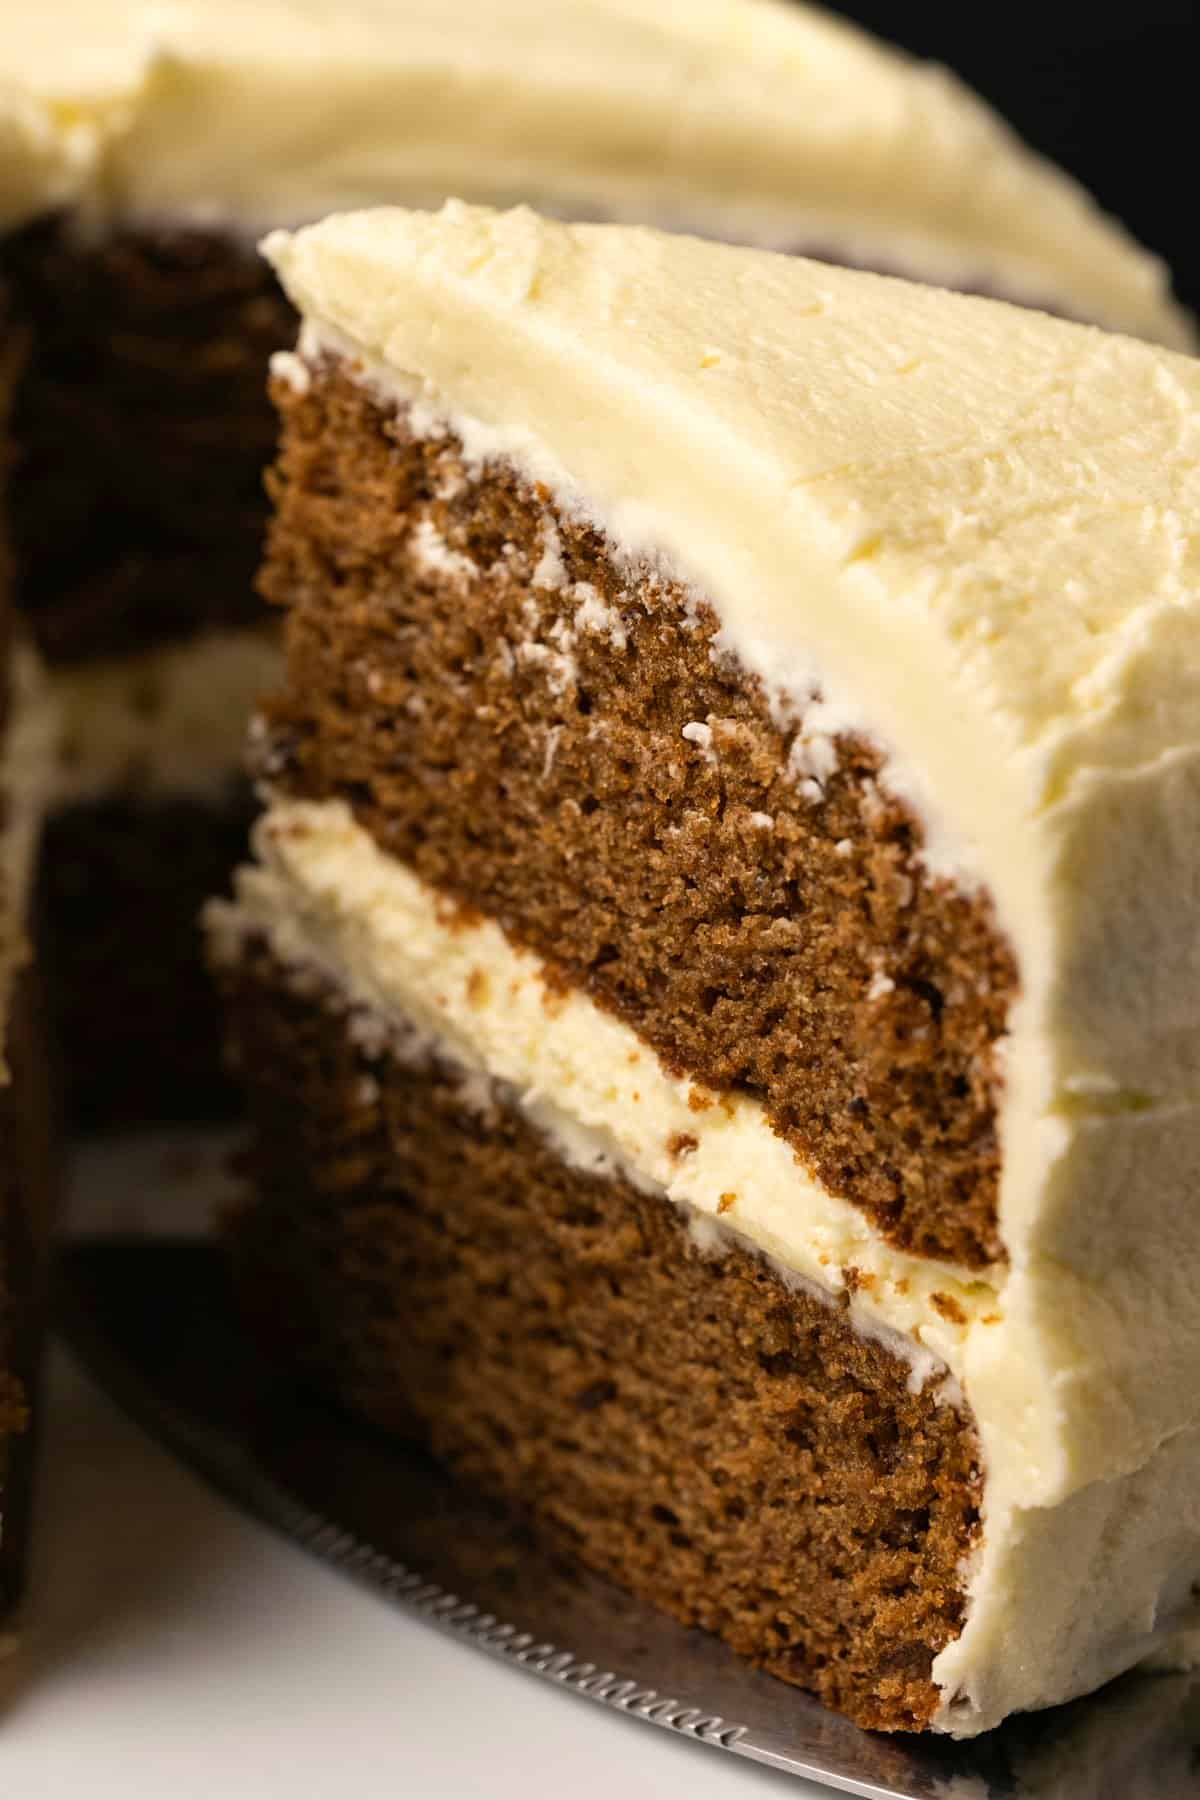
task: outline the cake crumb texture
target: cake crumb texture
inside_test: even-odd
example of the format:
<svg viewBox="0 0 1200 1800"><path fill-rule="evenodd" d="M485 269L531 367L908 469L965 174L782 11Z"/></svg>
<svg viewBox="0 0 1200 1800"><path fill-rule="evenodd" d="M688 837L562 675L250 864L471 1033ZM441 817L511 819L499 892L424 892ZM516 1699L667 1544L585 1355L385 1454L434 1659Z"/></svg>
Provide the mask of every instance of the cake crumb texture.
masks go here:
<svg viewBox="0 0 1200 1800"><path fill-rule="evenodd" d="M719 650L717 619L705 602L643 566L620 565L603 536L501 464L467 465L452 435L422 437L330 362L304 391L275 384L285 423L263 592L287 609L287 689L270 703L261 766L275 784L310 799L345 798L376 841L438 890L479 909L641 1033L671 1067L717 1090L753 1093L817 1181L861 1207L888 1239L906 1249L978 1268L1004 1256L997 1224L999 1059L1017 969L983 894L966 895L923 869L918 821L882 784L882 755L861 737L810 732L821 700L788 722L772 715L759 684Z"/></svg>
<svg viewBox="0 0 1200 1800"><path fill-rule="evenodd" d="M226 890L255 810L247 785L231 774L221 802L171 795L149 798L121 791L59 809L47 824L39 896L46 940L53 947L45 981L57 1039L64 1047L64 1109L78 1130L141 1125L149 1118L212 1120L232 1112L234 1095L221 1065L219 1008L200 953L197 920L204 901Z"/></svg>
<svg viewBox="0 0 1200 1800"><path fill-rule="evenodd" d="M487 1104L449 1068L394 1055L353 1028L310 979L296 987L264 951L253 948L224 978L234 1047L251 1092L257 1196L228 1222L245 1302L269 1346L378 1427L416 1435L460 1476L530 1514L584 1562L872 1728L921 1729L938 1705L930 1663L962 1623L961 1567L976 1537L981 1478L970 1416L939 1400L935 1380L910 1393L910 1364L852 1331L841 1308L787 1287L761 1258L740 1249L706 1257L692 1245L684 1216L658 1196L571 1168L497 1088Z"/></svg>
<svg viewBox="0 0 1200 1800"><path fill-rule="evenodd" d="M111 655L221 627L262 620L252 585L267 511L261 474L274 446L274 419L263 389L269 354L294 335L294 314L252 246L227 235L182 227L114 230L92 244L59 219L11 235L0 253L19 311L32 325L33 353L17 395L14 428L23 450L11 486L12 529L20 576L20 600L44 654L55 663Z"/></svg>

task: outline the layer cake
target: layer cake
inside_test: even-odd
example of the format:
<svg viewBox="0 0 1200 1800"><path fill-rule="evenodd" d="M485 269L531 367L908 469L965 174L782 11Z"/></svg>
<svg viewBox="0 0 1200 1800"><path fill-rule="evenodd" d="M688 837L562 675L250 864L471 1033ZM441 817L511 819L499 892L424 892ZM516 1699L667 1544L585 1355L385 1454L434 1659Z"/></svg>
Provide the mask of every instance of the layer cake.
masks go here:
<svg viewBox="0 0 1200 1800"><path fill-rule="evenodd" d="M253 246L261 230L381 201L434 205L450 193L488 202L530 201L559 216L643 221L992 291L1182 346L1192 327L1170 298L1165 271L943 71L920 66L814 9L767 0L570 0L548 10L536 0L352 0L141 0L115 10L94 0L52 0L12 21L0 50L0 224L9 232L3 260L34 330L34 352L17 411L23 450L14 503L24 606L64 691L68 757L48 862L61 1031L75 1067L75 1113L93 1119L203 1110L218 1100L190 923L200 896L220 884L248 808L236 760L243 719L271 654L252 584L265 512L260 478L274 429L263 391L267 353L292 335L295 316ZM143 952L122 955L132 926Z"/></svg>
<svg viewBox="0 0 1200 1800"><path fill-rule="evenodd" d="M36 1394L46 1259L55 1182L48 1072L40 1001L30 955L31 900L39 833L53 783L57 723L39 670L26 646L13 642L11 564L6 541L0 532L0 1654L10 1648L24 1581L30 1495L32 1438L29 1421ZM9 469L7 416L22 346L8 319L0 320L0 512Z"/></svg>
<svg viewBox="0 0 1200 1800"><path fill-rule="evenodd" d="M438 214L348 214L265 244L304 329L274 368L283 428L264 592L285 610L286 680L255 723L252 754L269 803L233 900L209 909L208 936L255 1125L254 1189L230 1226L246 1307L273 1348L377 1425L422 1435L453 1468L533 1513L583 1559L871 1727L975 1733L1154 1658L1186 1662L1200 1645L1199 983L1193 898L1200 875L1200 368L1185 358L1027 311L748 249L451 204Z"/></svg>

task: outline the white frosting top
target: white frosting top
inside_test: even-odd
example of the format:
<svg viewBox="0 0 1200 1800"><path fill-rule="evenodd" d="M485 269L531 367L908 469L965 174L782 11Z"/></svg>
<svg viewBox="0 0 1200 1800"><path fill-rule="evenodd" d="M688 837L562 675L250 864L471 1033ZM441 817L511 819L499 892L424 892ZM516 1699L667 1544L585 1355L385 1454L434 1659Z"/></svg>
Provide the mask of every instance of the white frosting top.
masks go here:
<svg viewBox="0 0 1200 1800"><path fill-rule="evenodd" d="M998 305L784 258L635 230L549 224L524 211L499 215L454 204L436 216L392 212L337 218L266 246L306 321L305 350L335 345L422 418L450 420L472 456L502 455L600 522L630 555L654 554L716 606L725 641L782 705L822 691L823 729L862 728L885 747L888 775L925 818L940 870L990 889L1023 977L1007 1043L1000 1223L1010 1258L992 1325L968 1332L952 1357L980 1425L988 1471L985 1535L966 1632L937 1662L953 1728L972 1730L1064 1683L1085 1686L1162 1641L1200 1571L1200 932L1200 365L1136 343Z"/></svg>
<svg viewBox="0 0 1200 1800"><path fill-rule="evenodd" d="M18 643L9 671L9 711L0 747L0 804L3 808L3 824L0 828L0 905L4 913L5 955L0 960L0 1082L6 1082L11 1074L4 1061L12 976L26 956L20 946L28 918L43 821L52 801L60 722L53 696L35 653L24 642Z"/></svg>
<svg viewBox="0 0 1200 1800"><path fill-rule="evenodd" d="M390 202L434 206L451 193L502 206L524 200L558 215L647 222L781 248L807 247L886 264L955 285L987 285L1146 337L1186 345L1191 326L1170 302L1165 271L1060 172L1027 150L993 113L944 70L918 64L816 9L774 0L452 0L129 0L46 0L7 19L0 48L0 79L23 97L0 130L27 144L25 177L13 161L0 182L0 217L31 213L61 194L63 168L47 169L47 128L57 132L82 205L117 214L241 223L251 230L306 221L333 209Z"/></svg>

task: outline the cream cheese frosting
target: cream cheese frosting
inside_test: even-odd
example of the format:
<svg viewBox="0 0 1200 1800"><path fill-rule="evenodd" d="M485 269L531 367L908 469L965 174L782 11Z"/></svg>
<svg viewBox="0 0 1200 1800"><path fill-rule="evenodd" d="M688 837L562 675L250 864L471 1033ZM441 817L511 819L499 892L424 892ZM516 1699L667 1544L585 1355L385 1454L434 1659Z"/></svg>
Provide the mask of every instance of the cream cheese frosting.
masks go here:
<svg viewBox="0 0 1200 1800"><path fill-rule="evenodd" d="M836 1294L852 1289L854 1311L916 1339L957 1374L967 1333L993 1313L997 1296L991 1281L892 1248L873 1231L859 1209L830 1194L798 1166L792 1149L769 1127L762 1104L743 1095L717 1096L689 1078L672 1074L632 1029L577 991L560 992L535 954L514 947L497 924L449 916L444 900L401 863L381 850L340 800L317 803L277 798L254 830L256 864L238 871L236 902L211 902L205 918L217 959L234 962L244 939L259 935L284 965L315 969L358 1012L422 1032L460 1067L507 1083L534 1114L548 1105L615 1168L743 1234L783 1265ZM929 1301L939 1289L954 1303L941 1316Z"/></svg>
<svg viewBox="0 0 1200 1800"><path fill-rule="evenodd" d="M948 1730L982 1730L1009 1711L1073 1693L1170 1644L1200 1577L1200 1432L1200 970L1193 901L1200 870L1200 369L1181 357L1007 307L784 258L637 230L563 225L454 205L435 216L389 212L334 219L266 246L305 321L301 362L336 353L417 425L450 423L472 457L502 456L602 526L629 557L652 557L716 607L722 640L784 709L819 692L827 728L865 730L887 753L886 778L913 802L946 878L989 889L1022 974L1007 1045L999 1220L1010 1264L993 1275L992 1323L972 1313L958 1343L934 1340L976 1415L988 1465L984 1533L964 1633L936 1662ZM808 1269L830 1205L793 1166L784 1259ZM330 906L330 875L300 875L292 851L289 878Z"/></svg>
<svg viewBox="0 0 1200 1800"><path fill-rule="evenodd" d="M523 199L557 215L645 222L784 249L807 247L960 286L999 286L1012 296L1180 346L1192 343L1191 325L1170 300L1166 273L1063 174L1025 148L994 114L943 69L918 64L818 9L776 0L572 0L549 9L536 0L133 0L117 10L103 0L50 0L6 24L0 70L24 119L21 142L55 145L81 207L99 219L182 219L255 231L381 201L433 206L452 193L502 206ZM0 216L17 220L45 202L18 182L0 182Z"/></svg>
<svg viewBox="0 0 1200 1800"><path fill-rule="evenodd" d="M245 722L279 674L282 657L277 632L268 627L214 630L187 640L55 670L51 682L61 721L61 742L55 800L59 806L119 793L146 798L172 796L220 802L241 770Z"/></svg>
<svg viewBox="0 0 1200 1800"><path fill-rule="evenodd" d="M1168 1437L1142 1466L1114 1478L1089 1480L1060 1505L1013 1504L1013 1495L1035 1496L1041 1473L1025 1415L1049 1402L1031 1372L1056 1354L1026 1321L1006 1319L1006 1281L913 1258L885 1243L854 1208L822 1189L769 1127L758 1104L742 1096L713 1097L669 1071L633 1031L578 992L553 991L538 958L513 946L494 922L467 922L398 861L379 849L342 803L275 799L255 830L256 863L238 872L235 900L210 902L205 924L214 965L235 964L247 940L263 941L282 965L306 980L315 973L346 1006L355 1038L367 1054L431 1050L459 1074L465 1089L501 1082L570 1164L600 1176L616 1171L767 1254L778 1268L831 1297L848 1296L851 1323L909 1360L914 1387L932 1380L950 1404L967 1395L979 1428L987 1473L984 1549L971 1573L967 1627L934 1666L948 1699L938 1723L958 1735L985 1729L1015 1707L1061 1699L1090 1688L1148 1654L1187 1659L1186 1628L1200 1623L1200 1601L1188 1597L1200 1569L1200 1427ZM671 1143L685 1132L695 1147L681 1156Z"/></svg>

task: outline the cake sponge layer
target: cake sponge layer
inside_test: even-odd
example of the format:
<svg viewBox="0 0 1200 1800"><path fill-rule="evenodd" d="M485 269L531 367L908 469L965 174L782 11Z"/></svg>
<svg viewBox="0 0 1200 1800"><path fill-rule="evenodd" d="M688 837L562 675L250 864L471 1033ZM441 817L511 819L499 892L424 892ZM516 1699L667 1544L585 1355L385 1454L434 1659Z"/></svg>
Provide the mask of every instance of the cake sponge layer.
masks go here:
<svg viewBox="0 0 1200 1800"><path fill-rule="evenodd" d="M1200 1080L1200 966L1190 897L1200 876L1200 616L1196 588L1200 371L1185 359L1010 308L730 247L453 206L438 215L354 214L272 242L269 249L308 323L312 357L337 352L386 403L451 426L477 466L496 460L608 535L643 576L665 573L711 603L721 627L716 647L737 658L784 720L820 697L825 734L858 731L880 748L886 789L907 799L924 828L924 865L966 893L983 887L1015 956L1022 996L1010 1013L998 1215L1003 1244L1024 1266L1043 1257L1091 1281L1100 1223L1157 1265L1168 1293L1182 1264L1200 1270L1200 1215L1164 1199L1188 1187ZM1074 1189L1066 1174L1081 1144L1108 1138L1133 1187L1120 1202ZM1159 1114L1164 1124L1154 1155L1137 1162L1120 1147ZM1194 1305L1172 1326L1178 1342L1200 1343ZM1178 1395L1168 1429L1192 1417Z"/></svg>
<svg viewBox="0 0 1200 1800"><path fill-rule="evenodd" d="M419 1433L457 1472L538 1519L574 1554L687 1621L717 1631L739 1650L875 1728L921 1728L939 1703L930 1665L962 1619L962 1566L978 1529L979 1477L971 1420L928 1384L914 1390L907 1361L855 1333L840 1306L795 1288L744 1247L700 1252L679 1209L619 1177L572 1169L501 1085L464 1077L454 1064L415 1052L403 1029L370 1041L328 988L285 969L251 945L224 973L235 1048L246 1073L257 1130L258 1197L231 1225L248 1310L269 1343L376 1425Z"/></svg>
<svg viewBox="0 0 1200 1800"><path fill-rule="evenodd" d="M636 1032L536 955L512 944L498 924L462 909L376 845L343 803L276 800L254 829L255 862L238 870L234 902L214 901L205 912L210 955L219 972L236 965L248 943L263 943L293 978L319 977L359 1019L362 1036L421 1033L473 1080L504 1082L569 1162L594 1172L615 1172L747 1237L782 1265L836 1296L862 1331L905 1336L917 1386L944 1365L962 1373L968 1339L999 1324L997 1286L973 1271L897 1251L852 1205L822 1187L773 1129L760 1103L741 1091L714 1092L668 1065Z"/></svg>
<svg viewBox="0 0 1200 1800"><path fill-rule="evenodd" d="M668 1194L620 1152L620 1133L580 1124L582 1088L602 1071L568 1064L551 1005L542 1090L481 1067L459 1004L453 959L410 988L418 1004L412 1016L347 980L301 904L275 913L250 884L238 915L213 920L233 1046L257 1123L256 1194L234 1229L249 1270L250 1306L276 1347L377 1422L401 1430L415 1417L436 1448L467 1475L574 1528L574 1548L659 1603L726 1633L738 1647L872 1724L932 1724L960 1736L991 1727L1012 1710L1048 1705L1088 1690L1147 1656L1185 1664L1197 1641L1200 1431L1179 1432L1130 1475L1094 1481L1057 1506L1009 1504L1014 1486L1032 1497L1040 1475L1035 1465L1016 1468L997 1434L996 1393L968 1372L964 1389L946 1380L933 1359L871 1316L878 1287L836 1295L794 1272L803 1223L822 1228L820 1211L798 1209L767 1270L754 1256L754 1201L724 1227ZM755 1542L740 1593L766 1580L820 1636L828 1635L832 1605L842 1646L814 1669L810 1634L779 1654L764 1645L755 1605L735 1619L722 1592L729 1562L707 1553L709 1594L695 1606L669 1556L661 1578L608 1459L576 1461L576 1437L542 1412L528 1453L513 1430L514 1395L569 1370L583 1411L615 1401L630 1363L648 1355L653 1373L637 1416L667 1446L675 1489L696 1494L713 1462L691 1442L672 1450L677 1381L694 1397L694 1356L725 1309L703 1290L737 1273L737 1345L723 1365L733 1385L757 1315L740 1277L758 1267L793 1323L824 1319L839 1340L879 1354L912 1403L969 1420L979 1483L951 1571L901 1574L882 1613L860 1608L842 1579L856 1569L860 1599L896 1542L882 1517L846 1562L816 1572L794 1538ZM617 1261L592 1244L580 1272L619 1313L622 1362L599 1373L570 1344L606 1358L607 1340L569 1272L545 1264L542 1178L549 1169L577 1225L585 1215ZM909 1579L932 1601L945 1578L956 1596L937 1656L905 1639ZM804 1527L808 1476L830 1472L822 1454L798 1476L779 1443L764 1449L763 1476L790 1487L789 1518ZM835 1385L813 1395L804 1430L847 1429ZM875 1495L895 1497L899 1469L915 1473L901 1433ZM630 1561L611 1534L613 1503L640 1543ZM525 995L511 995L511 1044L524 1042ZM677 1313L687 1321L685 1349L657 1328ZM499 1053L494 1068L514 1075L521 1055ZM679 1506L668 1501L668 1527L688 1533ZM728 1422L744 1446L747 1426L736 1406ZM421 963L420 936L394 920ZM736 1563L746 1549L733 1535L724 1550ZM981 1441L970 1393L986 1408ZM889 1693L900 1709L868 1710ZM878 1652L866 1694L858 1684Z"/></svg>
<svg viewBox="0 0 1200 1800"><path fill-rule="evenodd" d="M262 609L252 591L266 508L261 472L273 445L273 421L263 385L268 357L294 330L294 316L252 245L217 231L171 224L88 233L73 219L54 218L11 236L0 245L0 259L33 347L17 394L14 429L21 447L10 494L12 536L20 567L20 605L46 659L56 666L143 652L149 646L262 624Z"/></svg>
<svg viewBox="0 0 1200 1800"><path fill-rule="evenodd" d="M291 695L261 746L265 770L288 787L319 733L287 733L323 655L349 725L335 730L321 798L343 797L381 846L454 891L424 860L451 811L465 812L470 856L493 832L524 754L530 669L577 714L541 746L546 784L594 728L596 765L575 804L624 818L629 758L582 678L596 636L640 695L649 658L640 623L690 621L718 680L735 669L777 733L815 817L829 804L842 745L865 745L880 798L908 809L912 866L943 899L989 907L1015 971L995 1043L1000 1260L980 1272L995 1299L948 1352L979 1433L986 1481L964 1625L931 1669L942 1698L935 1723L965 1733L1087 1687L1171 1645L1195 1616L1199 1564L1200 1218L1192 1193L1200 1154L1200 981L1191 897L1200 881L1200 567L1189 521L1196 514L1200 381L1194 365L1139 345L979 301L689 240L451 207L435 217L381 213L333 220L268 246L307 325L279 376L319 411L335 371L365 393L346 458L312 462L307 527L282 508L272 583L290 607ZM485 718L513 752L511 768L431 734L415 753L407 719L438 715L441 679L468 689L508 635L488 610L499 588L523 584L529 619ZM738 812L741 775L716 705L692 714L662 756L695 759L690 797ZM504 853L511 882L478 886L478 902L515 944L523 940L522 873L537 887L550 827L536 817ZM378 442L402 448L405 435L457 445L458 468L429 470L399 499L370 475ZM592 855L574 867L583 901L609 907L612 955L595 959L594 994L625 955L623 898ZM493 528L483 496L507 484L556 522L530 567L516 511ZM640 784L666 802L626 876L643 893L660 839L693 827L653 769ZM455 591L456 649L407 628L440 590ZM389 843L386 794L423 782L428 817ZM626 584L596 581L574 563L580 543L599 544ZM747 890L731 914L751 918L755 874L771 870L769 849L734 861ZM791 1204L813 1222L812 1167L797 1171ZM667 976L656 950L640 973L647 995ZM655 732L679 690L644 707ZM470 831L473 769L487 767ZM783 923L803 935L800 896ZM354 736L370 714L371 756ZM690 1030L705 1009L676 1007ZM696 675L682 649L669 666Z"/></svg>
<svg viewBox="0 0 1200 1800"><path fill-rule="evenodd" d="M897 1253L800 1169L754 1105L741 1097L710 1097L672 1074L632 1032L508 943L496 925L464 914L379 850L341 804L275 803L255 835L261 863L239 873L236 903L209 908L210 951L226 991L234 991L234 1041L250 1093L296 1096L285 1062L263 1073L263 1045L247 1034L238 988L245 969L269 964L268 984L307 1032L330 1005L368 1076L363 1091L373 1106L378 1060L418 1069L435 1060L452 1069L461 1105L485 1116L496 1085L568 1171L680 1207L698 1244L727 1241L767 1253L784 1281L841 1308L844 1322L906 1367L911 1392L963 1396L973 1413L985 1475L972 1568L962 1571L966 1626L937 1658L938 1726L960 1733L988 1728L1012 1709L1048 1704L1086 1690L1150 1654L1186 1656L1177 1633L1200 1622L1199 1430L1177 1431L1139 1459L1134 1423L1125 1416L1123 1365L1145 1345L1154 1381L1181 1379L1187 1356L1156 1296L1146 1293L1146 1319L1127 1319L1122 1340L1101 1284L1091 1290L1057 1271L1056 1307L1035 1308L1011 1272L995 1285ZM289 1180L275 1182L282 1202L328 1155L317 1134L292 1147ZM339 1264L315 1304L341 1310L352 1272ZM1106 1146L1094 1145L1093 1191L1122 1186L1122 1166L1101 1172ZM284 1152L263 1129L267 1163ZM1017 1635L1027 1650L1018 1664L1008 1650Z"/></svg>
<svg viewBox="0 0 1200 1800"><path fill-rule="evenodd" d="M330 364L275 388L286 419L263 592L287 610L285 690L267 707L256 761L278 789L310 798L346 798L377 843L446 895L484 912L638 1032L668 1063L720 1094L753 1097L817 1183L857 1205L902 1250L984 1269L1004 1256L997 1220L996 1100L1003 1087L1002 1044L1016 973L985 896L957 894L924 867L920 822L880 785L880 758L870 743L835 731L815 696L783 720L733 657L722 653L721 620L700 594L630 566L620 546L504 465L477 466L453 432L425 430L411 409L381 407L344 366Z"/></svg>
<svg viewBox="0 0 1200 1800"><path fill-rule="evenodd" d="M231 785L242 775L245 723L278 676L281 655L277 635L267 624L256 629L211 631L182 642L166 642L140 652L64 666L56 672L52 686L61 721L62 745L55 799L60 806L123 796L133 802L184 800L222 806Z"/></svg>

